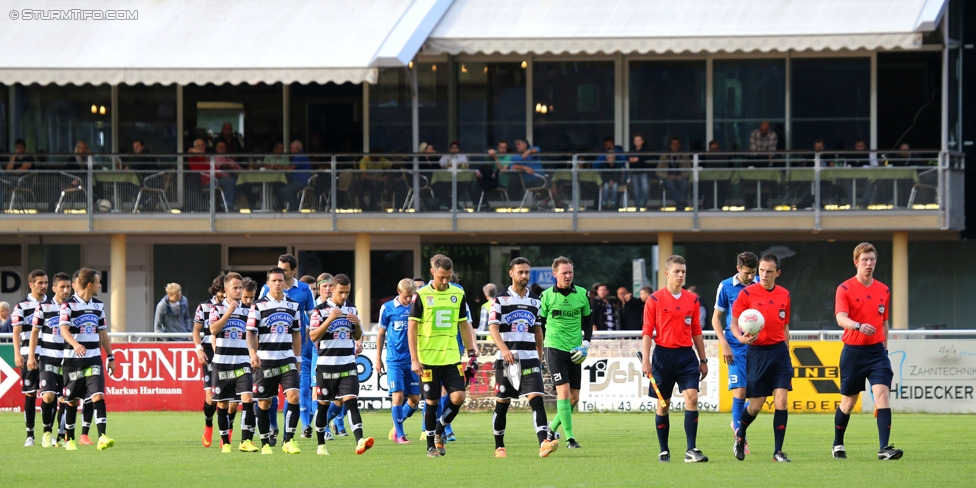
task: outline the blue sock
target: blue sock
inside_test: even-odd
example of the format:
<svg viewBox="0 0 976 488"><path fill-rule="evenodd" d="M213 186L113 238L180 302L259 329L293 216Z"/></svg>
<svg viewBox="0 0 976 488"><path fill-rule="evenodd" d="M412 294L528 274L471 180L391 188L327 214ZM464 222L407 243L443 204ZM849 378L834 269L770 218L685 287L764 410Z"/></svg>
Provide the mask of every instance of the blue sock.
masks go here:
<svg viewBox="0 0 976 488"><path fill-rule="evenodd" d="M418 407L411 407L409 403L405 403L405 404L401 406L401 411L404 413L403 416L404 419L411 417L416 411Z"/></svg>
<svg viewBox="0 0 976 488"><path fill-rule="evenodd" d="M686 436L687 451L696 448L697 431L698 429L699 411L687 411L686 409L684 417L684 425Z"/></svg>
<svg viewBox="0 0 976 488"><path fill-rule="evenodd" d="M326 423L327 427L338 415L341 410L341 406L336 406L334 403L330 402L327 410Z"/></svg>
<svg viewBox="0 0 976 488"><path fill-rule="evenodd" d="M404 416L403 415L402 407L398 405L394 405L391 409L391 413L393 418L393 421L397 436L402 437L405 435L403 425Z"/></svg>
<svg viewBox="0 0 976 488"><path fill-rule="evenodd" d="M880 449L886 448L889 444L891 427L891 422L892 416L890 408L878 408L877 424L879 433Z"/></svg>
<svg viewBox="0 0 976 488"><path fill-rule="evenodd" d="M669 451L668 442L670 427L669 416L665 415L666 416L655 415L655 425L660 448L661 451Z"/></svg>
<svg viewBox="0 0 976 488"><path fill-rule="evenodd" d="M279 405L278 397L276 396L272 398L270 410L270 428L274 431L278 431L278 418L277 416Z"/></svg>
<svg viewBox="0 0 976 488"><path fill-rule="evenodd" d="M788 419L788 410L780 410L776 409L774 413L773 425L774 429L774 453L782 451Z"/></svg>
<svg viewBox="0 0 976 488"><path fill-rule="evenodd" d="M732 403L732 417L733 425L734 429L739 429L741 422L741 417L742 413L745 408L746 399L733 398Z"/></svg>
<svg viewBox="0 0 976 488"><path fill-rule="evenodd" d="M338 413L334 420L335 425L338 432L345 432L346 430L344 423L344 419L346 415L347 410L344 404L338 408Z"/></svg>

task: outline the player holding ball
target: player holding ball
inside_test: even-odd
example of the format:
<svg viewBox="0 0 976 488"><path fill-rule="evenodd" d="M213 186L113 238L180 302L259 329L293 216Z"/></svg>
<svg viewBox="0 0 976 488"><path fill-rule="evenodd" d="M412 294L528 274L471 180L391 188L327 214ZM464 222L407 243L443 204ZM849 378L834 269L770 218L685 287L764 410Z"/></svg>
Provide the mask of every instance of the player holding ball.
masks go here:
<svg viewBox="0 0 976 488"><path fill-rule="evenodd" d="M786 289L774 283L781 273L778 256L766 253L759 261L758 274L760 281L743 289L732 307L732 320L741 327L730 327L740 344L748 344L746 364L747 375L746 392L748 406L742 414L733 449L735 457L740 461L744 460L746 431L756 417L769 396L773 395L774 405L773 429L775 443L773 460L779 462L790 462L789 457L782 451L788 417L788 392L792 390L791 380L793 375L789 349L790 293ZM761 313L761 318L755 316L755 312Z"/></svg>

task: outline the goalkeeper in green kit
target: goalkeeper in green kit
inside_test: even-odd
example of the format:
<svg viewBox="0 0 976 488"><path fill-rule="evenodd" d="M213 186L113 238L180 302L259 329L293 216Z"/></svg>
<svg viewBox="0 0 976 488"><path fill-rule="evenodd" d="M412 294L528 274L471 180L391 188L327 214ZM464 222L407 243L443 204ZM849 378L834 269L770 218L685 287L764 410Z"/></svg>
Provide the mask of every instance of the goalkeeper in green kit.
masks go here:
<svg viewBox="0 0 976 488"><path fill-rule="evenodd" d="M573 284L574 269L573 262L565 257L557 257L551 266L557 284L541 294L540 317L545 319L546 331L544 342L546 360L557 395L557 412L555 420L549 426L548 441L557 440L556 430L562 425L568 439L566 448L577 449L581 447L574 437L572 419L572 410L579 401L581 382L581 366L586 358L592 331L589 302L586 289Z"/></svg>

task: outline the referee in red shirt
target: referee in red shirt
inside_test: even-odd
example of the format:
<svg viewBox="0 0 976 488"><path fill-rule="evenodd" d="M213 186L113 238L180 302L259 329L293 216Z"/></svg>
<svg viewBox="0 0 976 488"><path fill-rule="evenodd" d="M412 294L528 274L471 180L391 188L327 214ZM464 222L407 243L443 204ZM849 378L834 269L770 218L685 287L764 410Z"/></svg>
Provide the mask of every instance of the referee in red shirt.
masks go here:
<svg viewBox="0 0 976 488"><path fill-rule="evenodd" d="M891 411L889 403L889 394L893 373L887 351L887 338L889 327L890 290L886 285L874 279L873 273L877 263L877 251L872 244L866 242L856 245L853 254L853 259L857 274L843 283L836 289L835 314L838 325L844 329L842 338L844 345L840 358L841 402L835 413L835 438L833 444L833 458L838 459L847 459L843 438L850 418L850 414L864 388L866 380L870 382L875 403L880 449L878 453L878 460L897 460L903 456L903 451L889 444L891 425Z"/></svg>
<svg viewBox="0 0 976 488"><path fill-rule="evenodd" d="M788 418L788 392L792 390L791 381L793 373L789 349L789 325L791 310L790 292L774 283L781 273L778 256L766 253L759 261L758 274L760 281L743 289L734 303L730 329L739 342L748 345L746 364L747 377L746 384L746 395L749 400L748 406L742 414L733 449L735 457L740 461L744 460L746 430L756 418L767 398L772 394L774 401L773 431L775 444L773 460L779 462L790 462L789 457L782 451ZM739 315L747 309L754 309L760 312L765 320L765 325L757 335L744 334L737 325Z"/></svg>
<svg viewBox="0 0 976 488"><path fill-rule="evenodd" d="M700 381L704 379L708 371L700 322L700 304L698 296L683 289L687 272L685 259L681 256L674 255L667 258L665 265L667 286L652 294L645 304L642 334L642 369L645 375L653 375L666 404L670 406L670 396L676 383L685 400L684 423L687 446L684 462L707 462L708 459L696 445L698 421L698 391ZM670 462L668 440L670 427L668 408L658 403L655 422L660 447L659 462ZM652 357L649 353L653 340L655 345ZM649 391L650 396L655 396L654 391Z"/></svg>

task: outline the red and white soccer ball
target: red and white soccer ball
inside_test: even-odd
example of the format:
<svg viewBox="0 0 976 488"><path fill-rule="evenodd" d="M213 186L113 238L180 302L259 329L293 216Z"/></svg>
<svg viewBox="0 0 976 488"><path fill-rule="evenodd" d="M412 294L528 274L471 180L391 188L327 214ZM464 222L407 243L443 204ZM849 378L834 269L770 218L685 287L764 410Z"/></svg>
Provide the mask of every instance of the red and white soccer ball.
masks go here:
<svg viewBox="0 0 976 488"><path fill-rule="evenodd" d="M752 309L747 309L740 314L738 318L738 325L743 334L756 335L761 331L765 323L764 317L758 310Z"/></svg>

